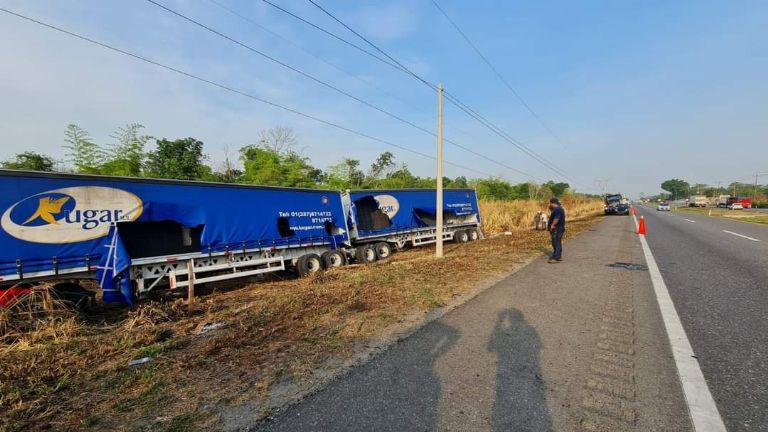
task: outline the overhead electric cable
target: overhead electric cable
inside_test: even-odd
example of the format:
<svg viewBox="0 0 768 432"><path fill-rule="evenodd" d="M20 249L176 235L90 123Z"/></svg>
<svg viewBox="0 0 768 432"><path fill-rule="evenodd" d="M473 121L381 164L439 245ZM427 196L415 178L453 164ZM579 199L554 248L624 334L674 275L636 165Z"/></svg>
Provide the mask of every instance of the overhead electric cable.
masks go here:
<svg viewBox="0 0 768 432"><path fill-rule="evenodd" d="M431 136L436 137L435 133L412 122L400 116L364 100L312 75L279 60L255 48L206 25L192 18L166 6L154 0L146 0L150 3L167 11L178 17L202 28L214 34L284 67L301 75L323 86L339 93L392 118L410 126ZM505 168L532 179L536 179L536 177L492 158L484 155L472 149L457 143L451 140L445 139L448 143Z"/></svg>
<svg viewBox="0 0 768 432"><path fill-rule="evenodd" d="M308 55L346 75L351 77L356 80L375 89L383 94L388 96L412 108L417 108L410 102L392 93L378 85L368 80L354 74L344 69L332 62L312 52L301 45L291 40L272 30L252 19L227 6L216 0L209 0L212 4L234 16L254 26L280 40L300 50Z"/></svg>
<svg viewBox="0 0 768 432"><path fill-rule="evenodd" d="M458 25L443 9L437 2L436 0L431 0L434 5L466 42L510 91L515 97L526 109L540 124L561 146L566 147L560 138L543 120L524 99L512 86L497 69L479 49L461 29Z"/></svg>
<svg viewBox="0 0 768 432"><path fill-rule="evenodd" d="M501 137L540 163L560 176L569 179L567 175L564 175L564 171L558 168L552 163L519 141L513 138L507 133L484 117L473 110L454 96L446 97L447 100L472 117ZM424 84L435 90L436 86L412 71L357 31L356 31L332 13L313 0L307 0L312 4L342 26L375 49L399 67L405 72Z"/></svg>
<svg viewBox="0 0 768 432"><path fill-rule="evenodd" d="M109 50L184 76L189 78L242 96L294 114L358 136L390 146L430 159L435 160L434 156L385 140L303 112L262 98L254 95L174 67L167 65L132 52L115 47L88 37L24 15L1 7L0 11L16 17L101 47ZM449 161L444 162L449 165L486 176L493 176L485 172Z"/></svg>
<svg viewBox="0 0 768 432"><path fill-rule="evenodd" d="M315 24L280 6L275 4L268 0L262 0L263 2L280 11L306 24L355 49L387 65L396 69L400 69L399 67L382 58L360 46L349 41Z"/></svg>

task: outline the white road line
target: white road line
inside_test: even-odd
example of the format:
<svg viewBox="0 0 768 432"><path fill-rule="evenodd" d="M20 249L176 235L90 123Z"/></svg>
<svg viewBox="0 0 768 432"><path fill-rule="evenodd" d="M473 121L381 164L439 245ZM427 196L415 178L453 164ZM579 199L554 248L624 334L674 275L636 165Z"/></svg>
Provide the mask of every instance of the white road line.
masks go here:
<svg viewBox="0 0 768 432"><path fill-rule="evenodd" d="M723 232L727 233L743 238L756 242L760 242L760 240L730 231L726 230L723 230Z"/></svg>
<svg viewBox="0 0 768 432"><path fill-rule="evenodd" d="M697 221L693 220L684 218L684 220L688 221L689 222L695 223Z"/></svg>
<svg viewBox="0 0 768 432"><path fill-rule="evenodd" d="M642 246L646 262L667 333L673 355L693 426L696 432L724 432L726 429L691 346L659 269L644 235L640 235L639 239ZM637 225L637 218L633 216L636 227Z"/></svg>

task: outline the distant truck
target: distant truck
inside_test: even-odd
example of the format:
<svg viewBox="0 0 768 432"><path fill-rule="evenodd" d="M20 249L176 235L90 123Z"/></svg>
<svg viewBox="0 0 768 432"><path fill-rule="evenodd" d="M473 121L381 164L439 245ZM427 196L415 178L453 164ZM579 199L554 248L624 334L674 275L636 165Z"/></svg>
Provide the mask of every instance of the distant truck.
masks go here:
<svg viewBox="0 0 768 432"><path fill-rule="evenodd" d="M739 203L742 204L743 208L747 209L752 208L753 197L744 197L732 196L727 199L726 203L726 207L728 207L735 203Z"/></svg>
<svg viewBox="0 0 768 432"><path fill-rule="evenodd" d="M714 199L714 205L719 208L726 208L728 204L728 199L731 197L728 195L719 195L718 197Z"/></svg>
<svg viewBox="0 0 768 432"><path fill-rule="evenodd" d="M708 200L706 196L702 195L692 195L694 196L690 196L688 204L689 207L706 207L708 203Z"/></svg>
<svg viewBox="0 0 768 432"><path fill-rule="evenodd" d="M630 207L627 200L620 194L606 194L604 201L604 213L607 215L628 215Z"/></svg>

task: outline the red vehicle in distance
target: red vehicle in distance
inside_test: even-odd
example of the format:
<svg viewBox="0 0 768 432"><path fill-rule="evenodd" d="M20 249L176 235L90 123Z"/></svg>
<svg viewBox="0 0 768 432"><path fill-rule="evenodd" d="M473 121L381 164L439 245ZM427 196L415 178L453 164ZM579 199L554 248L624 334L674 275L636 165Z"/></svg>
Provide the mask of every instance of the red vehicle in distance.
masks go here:
<svg viewBox="0 0 768 432"><path fill-rule="evenodd" d="M753 197L736 197L732 196L728 198L726 203L726 207L730 207L732 204L737 203L741 203L743 207L743 208L747 209L752 208Z"/></svg>

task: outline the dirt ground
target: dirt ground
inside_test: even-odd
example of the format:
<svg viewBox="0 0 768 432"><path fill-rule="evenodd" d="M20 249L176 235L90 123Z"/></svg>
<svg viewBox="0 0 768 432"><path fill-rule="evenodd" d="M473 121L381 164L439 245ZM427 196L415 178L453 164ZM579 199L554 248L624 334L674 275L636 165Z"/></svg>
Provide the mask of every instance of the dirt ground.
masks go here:
<svg viewBox="0 0 768 432"><path fill-rule="evenodd" d="M132 310L121 309L94 316L59 317L33 333L18 337L10 344L0 345L0 430L162 430L171 431L211 429L220 425L222 412L257 407L254 419L270 415L271 411L328 380L329 372L382 344L382 334L401 334L424 323L423 318L453 303L495 279L514 270L549 249L548 233L524 230L462 245L447 244L445 259L435 260L431 246L399 252L387 260L367 266L352 265L300 279L286 275L229 287L218 286L189 308L182 301L146 302ZM599 218L593 217L570 222L566 239L591 227ZM142 364L128 366L132 360L143 360Z"/></svg>

